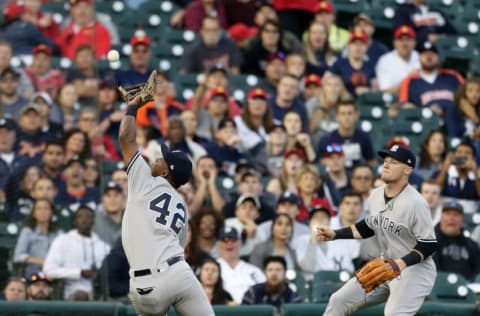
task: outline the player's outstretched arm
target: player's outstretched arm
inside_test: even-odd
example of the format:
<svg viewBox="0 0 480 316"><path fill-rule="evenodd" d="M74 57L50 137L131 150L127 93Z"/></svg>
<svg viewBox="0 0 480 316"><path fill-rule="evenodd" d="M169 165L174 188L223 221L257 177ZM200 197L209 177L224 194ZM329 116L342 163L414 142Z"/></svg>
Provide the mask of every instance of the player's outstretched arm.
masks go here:
<svg viewBox="0 0 480 316"><path fill-rule="evenodd" d="M328 241L338 239L359 239L368 238L374 235L374 231L370 229L364 220L363 220L358 223L354 225L347 227L335 230L330 229L328 226L321 226L317 228L317 239L321 241Z"/></svg>
<svg viewBox="0 0 480 316"><path fill-rule="evenodd" d="M119 140L122 153L123 160L126 166L127 166L138 150L138 146L136 142L136 113L140 105L141 98L138 96L133 99L134 100L129 101L127 110L126 115L122 118L119 131Z"/></svg>

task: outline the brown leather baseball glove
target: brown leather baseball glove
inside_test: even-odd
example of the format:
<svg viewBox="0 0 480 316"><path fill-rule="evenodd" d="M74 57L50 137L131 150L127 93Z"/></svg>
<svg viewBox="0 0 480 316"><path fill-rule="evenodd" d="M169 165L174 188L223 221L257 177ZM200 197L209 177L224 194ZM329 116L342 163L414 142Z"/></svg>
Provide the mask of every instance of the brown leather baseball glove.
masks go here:
<svg viewBox="0 0 480 316"><path fill-rule="evenodd" d="M146 83L130 87L125 88L121 86L118 87L118 90L122 99L127 103L134 99L135 97L140 96L141 100L140 101L140 106L148 102L153 100L153 95L155 94L156 84L156 75L157 75L156 71L152 71Z"/></svg>
<svg viewBox="0 0 480 316"><path fill-rule="evenodd" d="M356 278L361 285L365 292L369 293L378 286L386 282L391 280L400 275L400 269L396 262L392 259L375 258L362 267L356 274Z"/></svg>

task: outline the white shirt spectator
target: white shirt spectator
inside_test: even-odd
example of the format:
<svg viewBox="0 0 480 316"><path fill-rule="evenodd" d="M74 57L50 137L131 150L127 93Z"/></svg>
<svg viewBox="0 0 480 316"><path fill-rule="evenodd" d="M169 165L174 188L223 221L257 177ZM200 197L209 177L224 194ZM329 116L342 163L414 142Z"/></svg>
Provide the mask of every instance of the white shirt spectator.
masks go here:
<svg viewBox="0 0 480 316"><path fill-rule="evenodd" d="M79 234L77 230L73 229L68 232L57 237L53 242L48 252L44 263L43 270L51 279L65 279L64 299L68 299L71 295L77 291L84 291L91 294L93 293L92 280L81 277L81 270L99 269L105 257L110 251L110 246L99 238L93 231L90 238Z"/></svg>
<svg viewBox="0 0 480 316"><path fill-rule="evenodd" d="M246 124L243 120L241 116L235 116L234 119L238 133L241 139L242 143L242 147L248 150L253 148L263 142L268 142L268 135L263 126L259 130L258 132L251 130Z"/></svg>
<svg viewBox="0 0 480 316"><path fill-rule="evenodd" d="M253 238L246 238L244 242L241 238L241 245L239 250L239 254L241 257L250 255L256 243L256 241L255 237ZM241 235L244 229L244 225L239 219L235 217L236 218L229 218L225 220L225 227L232 227L236 229Z"/></svg>
<svg viewBox="0 0 480 316"><path fill-rule="evenodd" d="M235 302L241 304L244 295L247 290L252 286L259 283L265 282L266 279L264 273L257 267L242 260L240 260L236 266L232 268L226 261L221 258L217 260L219 262L221 269L222 278L224 289L231 294Z"/></svg>
<svg viewBox="0 0 480 316"><path fill-rule="evenodd" d="M376 68L376 76L378 81L379 89L384 90L391 88L398 85L412 72L416 70L420 69L419 55L417 51L412 51L410 58L410 60L406 61L399 56L396 50L390 52L381 56L378 61Z"/></svg>

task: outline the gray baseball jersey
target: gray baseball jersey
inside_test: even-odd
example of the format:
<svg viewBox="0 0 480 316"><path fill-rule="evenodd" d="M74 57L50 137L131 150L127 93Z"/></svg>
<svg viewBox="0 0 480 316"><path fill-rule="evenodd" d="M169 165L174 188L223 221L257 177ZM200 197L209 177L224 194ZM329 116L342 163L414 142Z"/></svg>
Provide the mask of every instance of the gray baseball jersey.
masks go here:
<svg viewBox="0 0 480 316"><path fill-rule="evenodd" d="M188 213L183 199L177 191L162 177L152 177L150 168L138 151L131 161L127 169L128 179L128 196L126 208L122 223L122 241L126 256L132 270L153 268L174 256L183 255L187 231L186 226Z"/></svg>

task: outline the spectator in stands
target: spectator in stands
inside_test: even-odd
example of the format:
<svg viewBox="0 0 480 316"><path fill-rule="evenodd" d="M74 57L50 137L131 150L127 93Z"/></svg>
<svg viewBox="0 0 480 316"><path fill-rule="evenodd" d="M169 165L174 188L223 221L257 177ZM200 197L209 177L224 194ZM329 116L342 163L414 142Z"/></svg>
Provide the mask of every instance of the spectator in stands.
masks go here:
<svg viewBox="0 0 480 316"><path fill-rule="evenodd" d="M124 168L119 166L118 167L118 168L113 171L112 172L111 177L111 181L114 182L122 188L123 195L124 193L126 198L127 197L128 189L127 191L128 185L128 180L126 172Z"/></svg>
<svg viewBox="0 0 480 316"><path fill-rule="evenodd" d="M267 186L266 190L278 196L283 192L287 191L293 193L297 193L296 178L300 170L303 166L306 161L304 152L297 148L285 151L284 155L284 159L282 163L282 173L278 178L274 178L270 180Z"/></svg>
<svg viewBox="0 0 480 316"><path fill-rule="evenodd" d="M5 68L11 67L11 61L13 56L13 52L12 45L8 42L0 39L0 74ZM18 89L17 93L25 97L29 97L33 92L33 86L31 82L22 69L15 69L16 73L20 74Z"/></svg>
<svg viewBox="0 0 480 316"><path fill-rule="evenodd" d="M119 103L118 105L118 99L116 86L114 82L110 80L105 80L99 84L98 98L97 107L100 112L100 121L101 119L100 127L103 132L111 137L117 138L121 119L125 113L121 108Z"/></svg>
<svg viewBox="0 0 480 316"><path fill-rule="evenodd" d="M31 213L32 208L33 204L33 200L31 194L32 189L34 184L41 176L40 170L38 166L34 165L28 165L28 166L20 177L17 187L10 191L8 198L10 200L8 213L11 221L16 221L20 222L22 220Z"/></svg>
<svg viewBox="0 0 480 316"><path fill-rule="evenodd" d="M208 298L212 304L219 305L236 305L232 297L229 292L224 289L223 284L220 265L216 260L211 258L206 258L203 262L199 268L198 274L198 278L202 286L206 293Z"/></svg>
<svg viewBox="0 0 480 316"><path fill-rule="evenodd" d="M265 71L265 77L260 82L259 87L265 90L268 96L271 96L275 94L277 90L278 84L280 80L286 73L285 54L281 52L276 52L271 54L268 58L266 62Z"/></svg>
<svg viewBox="0 0 480 316"><path fill-rule="evenodd" d="M31 23L35 24L37 28L41 31L43 35L52 41L55 41L60 34L60 29L59 25L54 18L52 14L43 12L41 12L42 2L41 0L29 0L23 2L23 9L22 20L31 22Z"/></svg>
<svg viewBox="0 0 480 316"><path fill-rule="evenodd" d="M2 295L6 301L19 301L26 300L26 286L24 278L10 278L6 283L5 287L4 287Z"/></svg>
<svg viewBox="0 0 480 316"><path fill-rule="evenodd" d="M65 151L63 143L57 142L50 142L45 145L45 148L42 157L42 171L46 177L48 177L54 183L57 188L61 185L61 174L63 167L63 163L65 160Z"/></svg>
<svg viewBox="0 0 480 316"><path fill-rule="evenodd" d="M329 37L328 28L325 23L317 21L312 21L306 33L303 37L303 49L305 53L307 62L306 67L306 73L311 74L316 74L320 76L323 76L326 70L333 65L333 64L337 59L337 55L333 49L330 46L328 39Z"/></svg>
<svg viewBox="0 0 480 316"><path fill-rule="evenodd" d="M401 82L412 72L420 69L419 53L415 50L416 42L415 38L416 36L414 29L407 25L401 25L394 30L394 39L393 43L394 49L390 52L386 53L380 57L376 66L376 75L379 87L380 90L397 94L399 90Z"/></svg>
<svg viewBox="0 0 480 316"><path fill-rule="evenodd" d="M129 288L129 269L130 267L122 245L121 239L119 237L103 262L102 270L107 274L108 294L110 300L127 304L131 302L128 298Z"/></svg>
<svg viewBox="0 0 480 316"><path fill-rule="evenodd" d="M304 87L303 96L306 101L310 100L311 98L315 98L320 93L321 89L321 78L319 75L315 74L307 74L304 78Z"/></svg>
<svg viewBox="0 0 480 316"><path fill-rule="evenodd" d="M283 117L283 124L285 127L287 134L287 150L292 149L298 148L305 153L306 160L309 162L314 162L316 155L314 147L313 149L312 141L309 134L301 132L307 130L303 125L302 119L299 113L295 111L287 111Z"/></svg>
<svg viewBox="0 0 480 316"><path fill-rule="evenodd" d="M120 161L120 156L115 145L115 140L108 135L103 133L100 124L97 110L92 107L86 107L81 110L78 117L78 128L88 136L92 155L97 161Z"/></svg>
<svg viewBox="0 0 480 316"><path fill-rule="evenodd" d="M100 185L101 172L98 163L96 159L92 157L90 157L85 159L85 168L84 181L86 186L89 187L99 187Z"/></svg>
<svg viewBox="0 0 480 316"><path fill-rule="evenodd" d="M17 136L18 152L20 155L24 155L30 158L34 158L43 151L43 148L46 141L46 135L41 129L41 121L39 109L34 104L30 104L23 107L20 112Z"/></svg>
<svg viewBox="0 0 480 316"><path fill-rule="evenodd" d="M247 102L241 115L233 117L242 143L242 147L249 151L252 156L258 154L261 149L263 149L268 138L267 132L272 128L273 122L273 115L270 107L268 106L267 101L268 96L265 90L259 88L255 88L250 90L247 96Z"/></svg>
<svg viewBox="0 0 480 316"><path fill-rule="evenodd" d="M151 126L157 129L163 136L167 136L168 122L169 118L175 115L180 115L184 109L184 106L178 102L172 97L169 94L169 87L171 83L166 73L162 72L157 72L157 81L155 93L152 101L149 102L142 106L137 113L137 125L143 127Z"/></svg>
<svg viewBox="0 0 480 316"><path fill-rule="evenodd" d="M115 74L116 83L125 87L132 86L139 84L142 84L147 81L153 69L150 66L152 57L151 40L142 30L138 30L133 35L129 42L132 49L129 57L130 63L130 68L126 70L118 70Z"/></svg>
<svg viewBox="0 0 480 316"><path fill-rule="evenodd" d="M474 202L475 206L471 209L466 210L470 213L476 211L476 203L480 196L480 176L476 161L476 154L475 149L470 141L463 141L455 147L453 153L447 154L442 166L441 170L434 174L435 181L442 187L442 196L457 199L461 199Z"/></svg>
<svg viewBox="0 0 480 316"><path fill-rule="evenodd" d="M205 156L200 158L197 160L193 175L194 179L194 185L195 193L193 199L192 206L189 210L191 214L195 214L203 207L207 207L212 208L215 212L220 213L225 204L224 198L222 196L216 186L216 179L218 174L218 170L214 158L209 156Z"/></svg>
<svg viewBox="0 0 480 316"><path fill-rule="evenodd" d="M217 261L219 262L222 273L222 278L225 290L230 293L236 303L240 304L243 296L250 286L260 283L265 281L265 274L257 267L240 259L239 252L240 243L239 240L240 237L238 233L234 228L226 227L220 231L219 240L220 256Z"/></svg>
<svg viewBox="0 0 480 316"><path fill-rule="evenodd" d="M55 99L61 88L65 83L65 78L62 72L58 69L53 68L51 62L52 50L47 46L42 44L34 47L32 51L32 64L28 67L24 68L24 71L31 81L36 91L45 91L54 99Z"/></svg>
<svg viewBox="0 0 480 316"><path fill-rule="evenodd" d="M81 205L75 213L74 222L74 228L65 234L58 236L53 242L49 250L44 263L43 270L52 280L59 279L65 279L64 298L70 300L78 300L82 301L89 300L93 297L93 286L92 281L95 276L96 271L101 267L103 260L110 251L110 246L101 240L96 234L91 231L94 223L95 211L86 205Z"/></svg>
<svg viewBox="0 0 480 316"><path fill-rule="evenodd" d="M220 121L230 118L228 103L229 97L228 91L223 87L214 87L209 93L208 102L206 108L202 108L200 103L196 102L194 106L194 112L196 113L198 120L197 132L199 136L206 138L210 140L214 138L214 133L218 128Z"/></svg>
<svg viewBox="0 0 480 316"><path fill-rule="evenodd" d="M423 182L420 187L420 192L427 202L431 212L432 221L434 226L438 224L440 221L442 211L441 198L442 200L441 191L441 187L432 179Z"/></svg>
<svg viewBox="0 0 480 316"><path fill-rule="evenodd" d="M266 304L273 305L275 309L273 315L277 316L282 314L283 304L299 303L301 300L297 293L290 288L286 277L288 268L286 259L281 256L272 255L265 258L263 262L263 266L265 273L266 279L265 283L261 283L251 286L244 295L242 300L242 304Z"/></svg>
<svg viewBox="0 0 480 316"><path fill-rule="evenodd" d="M265 150L267 158L266 159L269 176L273 178L277 178L281 174L282 170L282 165L284 158L283 156L286 149L287 143L287 136L285 127L282 123L273 121L273 126L269 133L269 137L266 146L266 150Z"/></svg>
<svg viewBox="0 0 480 316"><path fill-rule="evenodd" d="M353 168L351 172L350 183L350 187L352 191L361 195L364 203L363 208L363 212L361 216L363 219L365 213L368 209L368 198L373 187L374 180L375 176L374 172L371 166L367 164L359 164Z"/></svg>
<svg viewBox="0 0 480 316"><path fill-rule="evenodd" d="M431 179L436 172L440 170L443 164L447 154L448 148L448 142L447 138L445 134L442 130L432 130L427 136L421 146L418 162L416 167L415 172L425 179Z"/></svg>
<svg viewBox="0 0 480 316"><path fill-rule="evenodd" d="M474 145L477 151L480 150L480 102L480 78L470 78L461 86L457 90L455 94L455 103L460 113L465 119L466 134L474 141Z"/></svg>
<svg viewBox="0 0 480 316"><path fill-rule="evenodd" d="M190 265L193 271L197 274L202 263L211 257L209 254L201 249L198 242L198 234L197 227L193 223L191 219L189 219L188 224L187 239L185 249L185 258L186 262Z"/></svg>
<svg viewBox="0 0 480 316"><path fill-rule="evenodd" d="M0 74L0 104L2 104L2 111L3 115L7 118L12 118L16 119L21 109L29 103L28 99L20 95L18 91L19 89L19 85L20 75L17 71L10 67L7 67L2 70Z"/></svg>
<svg viewBox="0 0 480 316"><path fill-rule="evenodd" d="M316 166L312 165L304 165L296 177L297 191L302 202L299 207L299 213L296 218L297 221L305 223L308 221L308 215L312 208L318 207L319 205L328 209L338 204L340 197L333 183L321 176Z"/></svg>
<svg viewBox="0 0 480 316"><path fill-rule="evenodd" d="M374 39L373 38L375 31L375 27L374 23L372 19L368 14L364 13L360 13L354 18L352 28L353 32L359 31L363 32L367 35L368 39L367 46L367 53L366 55L369 61L375 66L381 56L388 52L388 49L386 45Z"/></svg>
<svg viewBox="0 0 480 316"><path fill-rule="evenodd" d="M54 198L57 192L57 190L54 184L49 178L45 177L41 177L34 182L30 192L31 197L35 200L34 201L41 199L50 201L53 205Z"/></svg>
<svg viewBox="0 0 480 316"><path fill-rule="evenodd" d="M223 213L225 218L235 217L236 202L237 202L241 195L245 195L252 196L258 200L260 204L259 212L260 214L256 221L257 224L273 218L275 213L274 206L276 197L271 193L263 191L262 179L260 174L254 169L250 168L242 172L239 180L237 184L238 186L237 193L236 191L231 194L228 201L224 206Z"/></svg>
<svg viewBox="0 0 480 316"><path fill-rule="evenodd" d="M86 106L91 106L95 105L96 98L98 94L99 83L103 76L94 64L96 64L95 53L92 47L88 44L84 44L77 47L75 51L74 66L66 71L66 81L69 83L73 83L79 99L79 103Z"/></svg>
<svg viewBox="0 0 480 316"><path fill-rule="evenodd" d="M83 179L85 170L85 162L78 157L74 157L67 162L64 169L63 174L65 181L65 185L59 188L58 194L55 199L55 204L67 207L74 212L80 206L84 204L95 208L100 202L100 193L99 188L95 187L87 188L84 183Z"/></svg>
<svg viewBox="0 0 480 316"><path fill-rule="evenodd" d="M305 75L306 63L306 59L305 55L301 52L299 51L295 51L297 52L292 52L287 55L286 60L286 64L287 68L286 72L295 76L298 78L303 79L304 75Z"/></svg>
<svg viewBox="0 0 480 316"><path fill-rule="evenodd" d="M32 97L32 101L38 110L40 115L40 121L41 129L44 134L47 141L54 141L63 138L63 127L61 123L62 119L62 114L60 108L55 104L53 104L53 101L48 93L44 92L36 92Z"/></svg>
<svg viewBox="0 0 480 316"><path fill-rule="evenodd" d="M2 24L2 31L0 35L1 39L11 43L14 55L30 55L32 50L35 46L40 44L47 45L51 48L55 48L55 44L41 32L38 26L30 20L28 14L25 14L25 8L16 1L12 1L4 7L2 6L4 10L3 13L5 20Z"/></svg>
<svg viewBox="0 0 480 316"><path fill-rule="evenodd" d="M241 61L241 54L234 41L226 35L222 33L220 22L217 17L207 16L202 20L200 32L200 40L192 44L185 49L185 53L182 62L182 70L187 73L191 72L196 73L204 72L214 65L219 64L228 69L231 74L238 74Z"/></svg>
<svg viewBox="0 0 480 316"><path fill-rule="evenodd" d="M123 193L122 188L113 182L109 182L106 186L103 192L102 201L101 205L98 206L95 215L95 223L92 230L97 234L99 238L111 246L114 247L116 241L120 238L121 232L122 221L126 203L125 195Z"/></svg>
<svg viewBox="0 0 480 316"><path fill-rule="evenodd" d="M323 23L327 26L328 30L328 37L329 45L333 50L337 52L341 52L347 44L349 40L349 35L348 31L344 29L339 27L335 24L336 16L334 6L332 2L328 1L319 1L314 10L315 12L315 16L314 21Z"/></svg>
<svg viewBox="0 0 480 316"><path fill-rule="evenodd" d="M345 154L343 150L342 145L336 144L327 145L325 156L321 161L327 168L327 175L330 180L334 183L335 187L340 194L340 196L343 196L343 193L348 189L349 185L349 178L345 165Z"/></svg>
<svg viewBox="0 0 480 316"><path fill-rule="evenodd" d="M37 300L44 301L52 299L53 289L51 282L47 276L43 272L40 272L33 274L29 277L28 281L27 292L27 296L28 300Z"/></svg>
<svg viewBox="0 0 480 316"><path fill-rule="evenodd" d="M459 86L465 82L463 78L457 71L450 69L444 69L440 68L440 59L438 50L434 45L429 42L425 42L419 47L421 70L412 73L402 81L399 94L399 101L403 103L405 107L429 107L438 114L443 117L448 137L462 137L465 130L464 120L454 103L454 95Z"/></svg>
<svg viewBox="0 0 480 316"><path fill-rule="evenodd" d="M81 106L78 102L78 96L76 92L75 86L72 84L64 84L60 89L57 96L56 101L62 112L62 119L63 129L66 131L71 129L77 127L78 122L78 118L80 111Z"/></svg>
<svg viewBox="0 0 480 316"><path fill-rule="evenodd" d="M62 56L67 57L73 60L75 57L75 50L81 45L87 44L94 48L96 59L105 58L108 52L111 48L111 37L109 32L101 22L96 18L94 3L92 0L70 0L70 8L71 20L55 43L60 47Z"/></svg>
<svg viewBox="0 0 480 316"><path fill-rule="evenodd" d="M241 141L235 122L231 119L226 118L220 121L214 135L214 141L206 144L204 146L209 156L215 160L220 175L228 175L233 176L235 168L240 159L245 158L244 152L244 148L241 147Z"/></svg>
<svg viewBox="0 0 480 316"><path fill-rule="evenodd" d="M348 55L337 60L332 66L329 71L341 77L347 89L352 96L358 96L364 93L377 90L377 84L375 76L375 66L371 61L366 59L367 49L369 39L366 33L357 30L357 31L351 33L348 46Z"/></svg>
<svg viewBox="0 0 480 316"><path fill-rule="evenodd" d="M340 77L329 72L326 72L322 78L322 86L320 91L316 97L309 100L306 103L307 112L310 119L309 124L311 134L313 134L314 142L318 143L320 137L338 128L338 124L336 120L336 110L337 104L351 100L351 96L346 89Z"/></svg>
<svg viewBox="0 0 480 316"><path fill-rule="evenodd" d="M235 40L236 44L240 50L248 48L252 39L257 34L258 30L256 27L249 27L242 23L238 23L229 27L228 31L229 37ZM234 1L229 2L234 4ZM249 1L252 2L254 1Z"/></svg>
<svg viewBox="0 0 480 316"><path fill-rule="evenodd" d="M308 117L304 102L299 96L299 84L300 84L299 80L296 76L289 74L285 74L280 80L277 89L276 94L270 97L269 101L269 105L272 107L274 119L282 121L286 113L292 111L297 112L301 116L303 131L307 131L308 123Z"/></svg>
<svg viewBox="0 0 480 316"><path fill-rule="evenodd" d="M84 159L90 156L91 150L90 141L88 135L84 132L77 128L72 128L66 132L63 141L64 146L65 150L64 162L66 163L75 157L79 157L80 159Z"/></svg>
<svg viewBox="0 0 480 316"><path fill-rule="evenodd" d="M193 225L192 232L197 232L197 238L198 245L202 251L206 252L209 255L214 258L217 258L219 255L219 246L217 242L219 239L219 233L223 226L223 219L221 215L215 211L204 207L195 214L192 219Z"/></svg>
<svg viewBox="0 0 480 316"><path fill-rule="evenodd" d="M184 28L192 31L198 33L202 31L202 23L205 18L210 17L215 17L219 22L221 28L225 30L227 27L227 21L224 4L222 1L214 0L194 0L185 8L183 22Z"/></svg>
<svg viewBox="0 0 480 316"><path fill-rule="evenodd" d="M376 165L376 160L374 154L372 142L369 135L362 131L357 125L359 114L356 106L353 101L346 101L348 102L339 103L336 107L336 120L338 123L338 129L326 134L320 139L318 147L317 156L320 158L325 157L327 146L331 144L341 144L346 157L346 166L348 170L351 170L354 166L362 161L366 161L371 165Z"/></svg>
<svg viewBox="0 0 480 316"><path fill-rule="evenodd" d="M440 223L435 227L435 231L438 243L438 250L434 253L433 258L439 271L458 273L463 276L469 281L473 281L480 271L480 258L478 254L480 250L479 246L470 238L464 236L462 227L464 219L464 211L462 205L453 200L443 205Z"/></svg>
<svg viewBox="0 0 480 316"><path fill-rule="evenodd" d="M19 264L23 264L24 277L28 277L33 274L41 271L48 251L54 239L58 236L58 232L52 220L54 213L54 206L52 202L46 199L39 199L34 201L32 210L27 220L27 225L23 227L18 238L13 256L13 261Z"/></svg>
<svg viewBox="0 0 480 316"><path fill-rule="evenodd" d="M202 145L209 141L205 138L197 135L198 120L195 114L192 110L185 110L181 113L181 117L184 125L185 126L186 138L191 140Z"/></svg>
<svg viewBox="0 0 480 316"><path fill-rule="evenodd" d="M260 216L260 208L261 206L259 200L256 196L252 195L243 194L236 201L235 217L227 218L225 221L225 227L230 227L235 228L242 238L239 253L241 257L248 256L250 255L255 245L255 238L257 225L256 222Z"/></svg>
<svg viewBox="0 0 480 316"><path fill-rule="evenodd" d="M283 32L279 23L275 20L267 19L260 27L259 32L255 38L253 38L249 48L243 52L242 73L248 73L260 76L264 76L266 63L271 55L280 52L285 54L289 52L283 45Z"/></svg>
<svg viewBox="0 0 480 316"><path fill-rule="evenodd" d="M251 253L248 261L258 267L262 267L263 260L267 257L276 254L281 256L287 261L287 270L296 269L297 265L295 250L290 245L293 234L293 221L288 214L277 214L272 221L271 232L270 237L266 240L256 244Z"/></svg>
<svg viewBox="0 0 480 316"><path fill-rule="evenodd" d="M411 0L406 3L399 4L397 8L395 8L395 15L393 19L393 26L396 28L402 25L409 25L415 29L417 41L421 43L426 41L433 42L446 35L456 34L456 30L447 17L439 10L430 6L426 0Z"/></svg>

